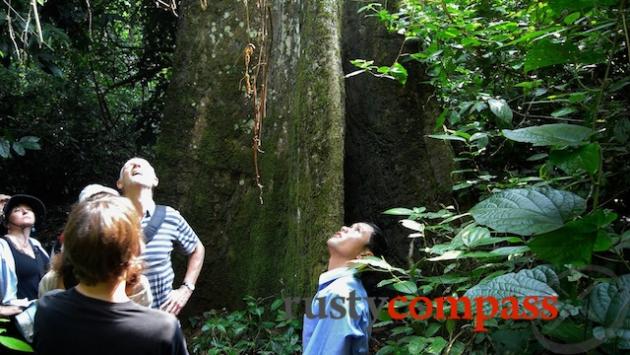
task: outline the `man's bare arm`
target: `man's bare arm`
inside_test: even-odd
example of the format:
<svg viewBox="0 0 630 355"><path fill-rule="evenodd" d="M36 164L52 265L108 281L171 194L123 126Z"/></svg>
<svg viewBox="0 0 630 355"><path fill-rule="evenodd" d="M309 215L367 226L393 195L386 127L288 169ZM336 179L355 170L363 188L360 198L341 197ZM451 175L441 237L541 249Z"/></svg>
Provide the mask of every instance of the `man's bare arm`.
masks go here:
<svg viewBox="0 0 630 355"><path fill-rule="evenodd" d="M205 255L205 248L200 241L199 241L194 251L190 255L188 261L187 269L183 283L194 287L202 268ZM184 285L181 286L181 287L172 291L165 302L160 308L175 315L178 315L182 308L185 306L192 294L192 289Z"/></svg>

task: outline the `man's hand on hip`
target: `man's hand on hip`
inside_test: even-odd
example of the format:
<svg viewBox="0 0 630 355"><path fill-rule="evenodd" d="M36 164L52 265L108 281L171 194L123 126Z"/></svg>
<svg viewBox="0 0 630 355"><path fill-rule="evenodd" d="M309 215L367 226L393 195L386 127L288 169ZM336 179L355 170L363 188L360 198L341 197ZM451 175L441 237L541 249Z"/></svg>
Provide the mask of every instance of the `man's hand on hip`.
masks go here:
<svg viewBox="0 0 630 355"><path fill-rule="evenodd" d="M187 287L183 286L178 289L171 291L168 296L166 301L162 305L160 308L161 309L176 316L180 313L181 309L185 306L193 292Z"/></svg>

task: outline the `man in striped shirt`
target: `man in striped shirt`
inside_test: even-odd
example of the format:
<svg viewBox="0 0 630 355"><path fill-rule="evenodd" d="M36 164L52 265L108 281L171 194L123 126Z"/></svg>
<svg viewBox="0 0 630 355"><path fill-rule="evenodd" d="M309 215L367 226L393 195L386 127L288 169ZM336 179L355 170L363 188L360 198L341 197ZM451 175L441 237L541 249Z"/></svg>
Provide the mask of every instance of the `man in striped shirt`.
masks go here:
<svg viewBox="0 0 630 355"><path fill-rule="evenodd" d="M201 270L205 254L205 249L198 237L178 211L166 205L166 213L163 221L152 239L148 242L142 255L146 265L145 274L149 280L153 297L152 308L158 308L170 313L177 315L186 304L195 288L195 284ZM117 186L127 198L131 200L142 215L142 228L146 227L156 209L156 205L153 199L153 189L158 183L158 179L152 166L145 159L137 158L132 158L124 164L121 170ZM188 255L188 264L182 285L178 289L173 289L174 273L170 256L175 246Z"/></svg>

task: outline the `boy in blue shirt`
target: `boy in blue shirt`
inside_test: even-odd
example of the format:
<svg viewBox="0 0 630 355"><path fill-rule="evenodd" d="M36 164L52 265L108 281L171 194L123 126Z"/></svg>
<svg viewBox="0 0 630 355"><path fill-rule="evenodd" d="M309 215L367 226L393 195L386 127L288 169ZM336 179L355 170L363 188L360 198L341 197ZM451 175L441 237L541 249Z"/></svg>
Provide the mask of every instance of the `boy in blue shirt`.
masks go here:
<svg viewBox="0 0 630 355"><path fill-rule="evenodd" d="M325 354L367 354L369 350L368 344L370 324L371 320L367 293L360 279L356 277L356 269L349 267L352 260L358 259L368 256L381 256L387 246L383 233L377 226L369 223L356 223L349 227L344 226L327 241L329 253L328 271L320 275L318 291L304 317L303 342L303 350L305 355Z"/></svg>

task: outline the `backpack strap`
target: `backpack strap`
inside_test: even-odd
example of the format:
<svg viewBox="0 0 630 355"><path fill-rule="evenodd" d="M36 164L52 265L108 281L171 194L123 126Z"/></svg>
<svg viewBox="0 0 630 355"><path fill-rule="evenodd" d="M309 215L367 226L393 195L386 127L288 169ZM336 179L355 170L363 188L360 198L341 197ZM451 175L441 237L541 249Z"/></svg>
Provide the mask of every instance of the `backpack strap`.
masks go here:
<svg viewBox="0 0 630 355"><path fill-rule="evenodd" d="M144 227L143 231L145 236L145 243L148 244L154 237L165 218L166 214L166 207L163 205L156 205L155 211L150 220L148 224Z"/></svg>

